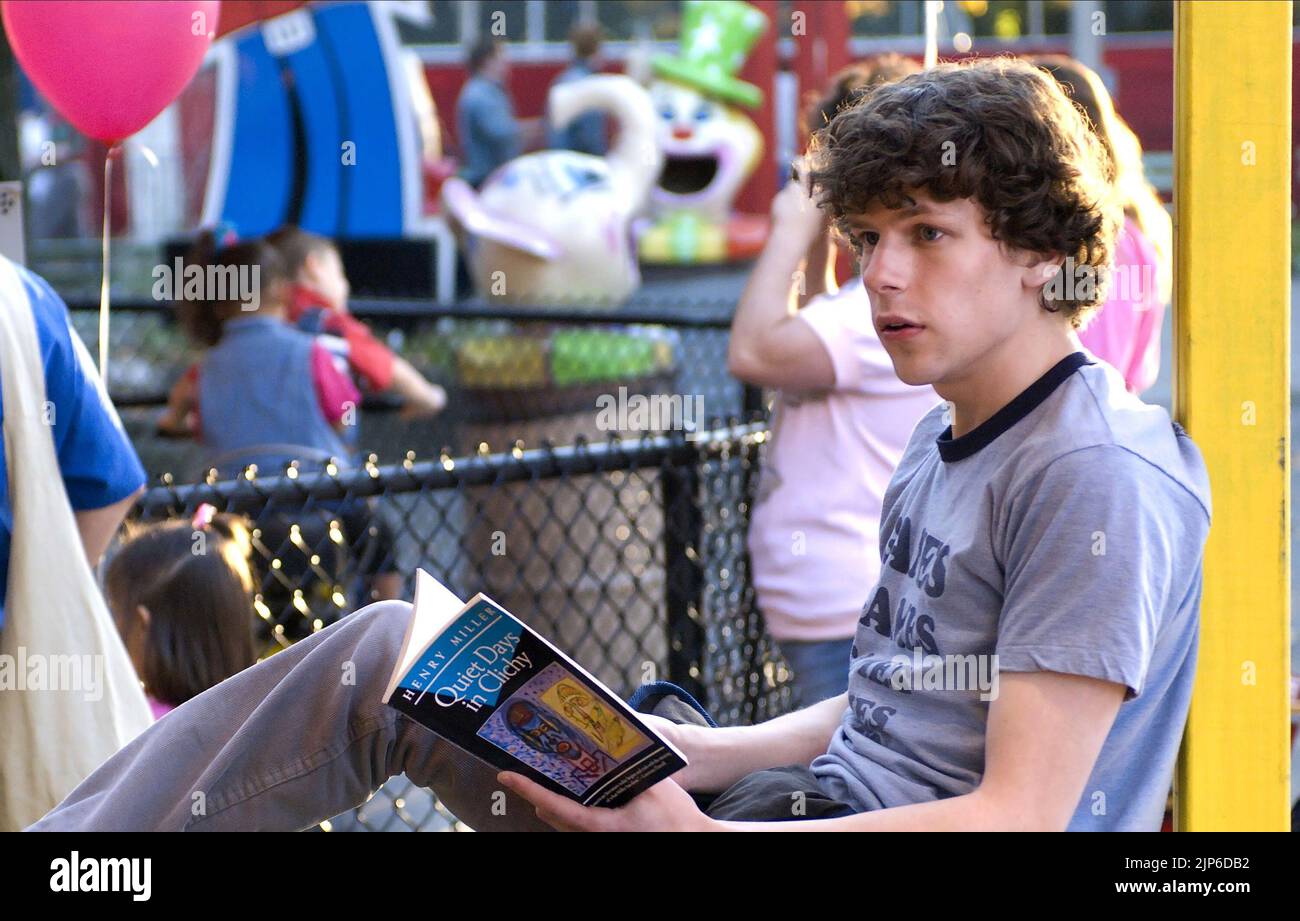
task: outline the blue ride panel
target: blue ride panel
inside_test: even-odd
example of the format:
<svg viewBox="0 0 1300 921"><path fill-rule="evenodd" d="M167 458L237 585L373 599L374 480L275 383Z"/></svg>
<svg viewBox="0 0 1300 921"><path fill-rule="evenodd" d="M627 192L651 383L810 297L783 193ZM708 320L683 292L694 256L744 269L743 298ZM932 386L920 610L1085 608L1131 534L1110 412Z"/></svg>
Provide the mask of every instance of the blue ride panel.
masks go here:
<svg viewBox="0 0 1300 921"><path fill-rule="evenodd" d="M341 140L330 151L337 161L341 161L341 142L353 141L356 165L341 165L342 184L341 228L337 235L354 238L375 237L401 237L403 230L401 166L393 101L381 45L367 3L351 3L318 8L315 12L318 39L333 63L342 104Z"/></svg>
<svg viewBox="0 0 1300 921"><path fill-rule="evenodd" d="M318 35L317 40L283 58L293 77L294 97L301 120L304 148L301 159L305 173L302 191L302 206L298 224L307 231L330 237L338 236L342 230L342 205L343 169L341 151L344 119L343 102L339 88L344 76L337 70L330 54Z"/></svg>
<svg viewBox="0 0 1300 921"><path fill-rule="evenodd" d="M292 113L279 62L267 50L260 31L252 30L236 42L238 75L227 187L222 209L222 219L234 225L241 237L246 238L269 232L288 220L295 177L295 148Z"/></svg>

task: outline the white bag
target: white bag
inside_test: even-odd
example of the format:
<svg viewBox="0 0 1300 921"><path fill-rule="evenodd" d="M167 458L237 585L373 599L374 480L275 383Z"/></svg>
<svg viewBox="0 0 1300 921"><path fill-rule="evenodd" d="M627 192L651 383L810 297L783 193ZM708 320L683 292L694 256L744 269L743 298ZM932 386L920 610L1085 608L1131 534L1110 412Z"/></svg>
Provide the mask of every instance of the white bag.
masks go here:
<svg viewBox="0 0 1300 921"><path fill-rule="evenodd" d="M9 668L14 687L0 688L0 830L20 830L52 809L99 765L152 723L149 707L86 556L60 472L46 403L45 376L33 313L24 286L12 263L0 256L0 397L3 407L3 434L13 526L3 624L0 636L0 668ZM17 689L41 682L30 665L44 661L45 689ZM98 380L83 346L78 355L92 379ZM48 689L51 682L80 687Z"/></svg>

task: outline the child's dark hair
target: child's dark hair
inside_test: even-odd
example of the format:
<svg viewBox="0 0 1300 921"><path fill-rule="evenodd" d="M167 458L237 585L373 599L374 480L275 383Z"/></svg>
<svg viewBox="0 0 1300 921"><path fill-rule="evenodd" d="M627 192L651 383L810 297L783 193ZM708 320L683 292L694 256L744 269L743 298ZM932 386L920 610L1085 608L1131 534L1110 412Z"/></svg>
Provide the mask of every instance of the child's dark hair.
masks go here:
<svg viewBox="0 0 1300 921"><path fill-rule="evenodd" d="M259 291L259 304L283 298L283 287L290 279L279 250L261 237L219 247L214 231L206 230L199 235L183 260L186 267L194 264L205 271L205 284L210 268L227 278L227 292L239 291L239 285L233 281L241 271L256 269ZM237 298L213 299L191 299L183 297L176 302L181 325L198 344L205 346L215 345L220 339L223 324L227 319L247 312L247 306ZM177 281L178 288L184 284L184 279Z"/></svg>
<svg viewBox="0 0 1300 921"><path fill-rule="evenodd" d="M843 110L813 138L811 179L838 230L844 232L846 219L878 203L891 209L904 206L910 190L923 190L940 202L970 197L983 209L993 238L1023 252L1067 256L1062 272L1091 272L1094 284L1046 284L1039 295L1044 310L1064 313L1077 329L1105 299L1107 268L1122 215L1112 188L1113 164L1083 116L1052 77L1027 63L1004 57L947 63L871 90L858 104Z"/></svg>
<svg viewBox="0 0 1300 921"><path fill-rule="evenodd" d="M833 76L826 91L820 94L813 93L808 96L803 115L804 129L811 134L826 126L840 110L857 102L870 89L921 71L921 65L910 58L895 52L876 55L851 64L843 68Z"/></svg>
<svg viewBox="0 0 1300 921"><path fill-rule="evenodd" d="M336 245L330 238L307 231L293 225L286 225L269 234L265 239L280 253L290 280L295 278L311 255L329 249L336 249Z"/></svg>
<svg viewBox="0 0 1300 921"><path fill-rule="evenodd" d="M133 526L123 547L110 559L105 576L106 593L116 625L137 666L147 693L175 707L256 662L253 641L253 578L250 566L251 538L245 518L218 513L205 525L184 520ZM141 618L140 605L149 612L147 625Z"/></svg>

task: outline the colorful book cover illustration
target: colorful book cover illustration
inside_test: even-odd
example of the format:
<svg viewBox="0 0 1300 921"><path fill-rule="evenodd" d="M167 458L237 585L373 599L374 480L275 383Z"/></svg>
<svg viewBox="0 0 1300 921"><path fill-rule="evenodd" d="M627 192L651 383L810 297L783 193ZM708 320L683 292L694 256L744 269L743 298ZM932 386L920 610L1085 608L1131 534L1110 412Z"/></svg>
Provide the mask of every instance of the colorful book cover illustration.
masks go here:
<svg viewBox="0 0 1300 921"><path fill-rule="evenodd" d="M687 764L681 753L651 729L625 703L588 672L508 612L480 593L466 605L423 570L417 572L416 598L400 661L384 701L495 768L518 772L585 805L617 807Z"/></svg>

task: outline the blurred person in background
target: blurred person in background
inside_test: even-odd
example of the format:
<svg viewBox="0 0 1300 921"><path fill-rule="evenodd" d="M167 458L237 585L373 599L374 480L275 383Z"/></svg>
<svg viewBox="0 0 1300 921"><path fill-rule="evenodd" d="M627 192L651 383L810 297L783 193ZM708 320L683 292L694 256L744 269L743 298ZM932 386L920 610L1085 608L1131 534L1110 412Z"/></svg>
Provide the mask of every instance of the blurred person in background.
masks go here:
<svg viewBox="0 0 1300 921"><path fill-rule="evenodd" d="M805 707L843 693L847 688L850 652L859 617L880 569L879 521L884 491L918 420L940 400L931 387L901 383L875 329L867 292L859 276L836 289L834 270L837 249L823 211L817 208L799 178L784 187L772 204L772 231L741 299L731 329L728 362L732 374L748 383L776 389L769 443L747 537L757 602L768 628L792 670L795 690ZM805 114L805 128L811 134L870 89L921 69L907 58L892 54L852 65L835 76L825 96L814 101Z"/></svg>
<svg viewBox="0 0 1300 921"><path fill-rule="evenodd" d="M78 148L85 145L57 116L28 109L19 115L19 141L28 202L26 212L28 237L32 240L79 239L87 235L92 222L88 206L95 196L93 182Z"/></svg>
<svg viewBox="0 0 1300 921"><path fill-rule="evenodd" d="M566 128L556 131L548 122L546 147L554 149L567 149L602 157L606 154L608 147L607 128L605 115L598 111L593 111L575 118ZM574 57L573 63L556 78L552 86L558 85L591 76L600 70L599 51L603 35L600 25L592 23L582 23L574 26L569 37Z"/></svg>
<svg viewBox="0 0 1300 921"><path fill-rule="evenodd" d="M526 147L535 146L542 128L540 119L517 119L506 85L509 64L502 45L493 37L481 39L470 51L467 64L470 75L457 100L457 130L463 161L459 175L476 189L498 167L521 154Z"/></svg>
<svg viewBox="0 0 1300 921"><path fill-rule="evenodd" d="M255 292L207 292L204 299L183 298L178 304L182 325L197 344L206 348L205 354L177 382L157 427L166 434L189 434L210 448L222 475L236 475L248 463L275 470L294 460L307 460L304 449L320 457L349 458L348 413L359 405L360 395L342 363L319 337L293 328L286 322L289 272L277 249L264 240L239 241L228 235L219 242L214 231L205 231L184 261L189 266L230 270L254 281ZM255 297L241 301L242 293L251 293Z"/></svg>
<svg viewBox="0 0 1300 921"><path fill-rule="evenodd" d="M157 428L165 435L190 435L210 449L210 463L222 477L235 477L251 464L264 473L279 473L294 461L305 471L325 469L331 458L339 469L353 467L361 395L330 337L302 331L287 322L291 276L284 258L264 237L241 242L226 233L220 246L213 231L203 233L185 262L228 271L256 280L256 298L242 301L245 290L223 297L211 290L207 299L179 301L181 321L193 339L207 351L176 383ZM358 554L358 569L372 599L398 597L404 582L397 569L391 528L365 499L349 498L315 503L314 509L341 520L351 549ZM288 520L307 528L319 524L320 514L304 514L300 504L273 500L257 511L259 528L266 520Z"/></svg>
<svg viewBox="0 0 1300 921"><path fill-rule="evenodd" d="M367 325L348 313L348 300L351 289L338 248L332 240L294 226L285 226L266 237L283 258L292 283L287 300L287 321L306 332L332 337L323 341L345 359L354 380L363 391L378 394L392 392L403 399L401 412L404 419L433 416L446 408L447 395L443 387L430 382L404 359L396 355L376 337Z"/></svg>
<svg viewBox="0 0 1300 921"><path fill-rule="evenodd" d="M1125 221L1118 238L1106 302L1078 337L1085 347L1120 371L1130 392L1139 393L1154 384L1160 368L1160 336L1165 309L1172 299L1172 221L1155 188L1145 179L1141 145L1136 135L1115 109L1114 104L1100 77L1080 62L1062 55L1044 55L1028 59L1051 74L1088 118L1114 163L1114 188L1123 205Z"/></svg>

